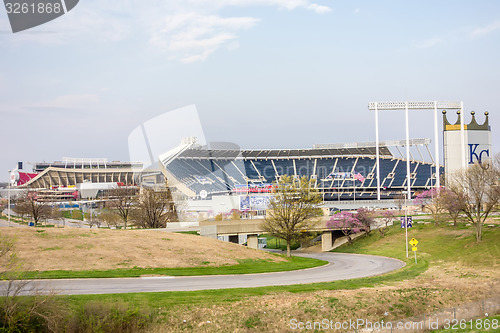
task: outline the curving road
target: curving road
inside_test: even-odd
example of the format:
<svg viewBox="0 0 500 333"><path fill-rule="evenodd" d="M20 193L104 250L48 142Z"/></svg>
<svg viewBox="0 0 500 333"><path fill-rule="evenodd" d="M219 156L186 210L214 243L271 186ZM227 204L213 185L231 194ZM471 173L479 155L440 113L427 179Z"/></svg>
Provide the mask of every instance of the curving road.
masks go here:
<svg viewBox="0 0 500 333"><path fill-rule="evenodd" d="M398 269L405 265L402 261L385 257L366 255L334 253L328 253L300 254L300 256L315 258L330 261L327 265L314 268L295 271L255 274L178 277L165 276L155 277L131 278L85 279L71 279L37 280L30 284L30 290L25 290L23 294L35 290L42 292L54 292L67 295L80 294L98 294L144 292L179 291L187 291L213 289L242 288L313 283L356 278L378 275ZM1 282L0 286L5 288L6 282Z"/></svg>

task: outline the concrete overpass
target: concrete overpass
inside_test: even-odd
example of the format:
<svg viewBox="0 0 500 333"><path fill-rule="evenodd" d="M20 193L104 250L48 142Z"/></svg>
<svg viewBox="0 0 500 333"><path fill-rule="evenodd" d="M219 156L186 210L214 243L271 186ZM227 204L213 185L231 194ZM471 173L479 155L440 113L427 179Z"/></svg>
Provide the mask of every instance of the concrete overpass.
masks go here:
<svg viewBox="0 0 500 333"><path fill-rule="evenodd" d="M248 220L215 221L204 221L199 223L201 236L218 239L218 236L224 235L228 235L231 242L232 237L237 237L240 235L247 235L247 246L251 248L258 248L258 235L260 234L267 233L261 228L262 219L252 219ZM323 251L328 251L332 249L334 241L338 236L340 229L333 229L327 228L326 224L330 217L324 217L314 228L306 230L309 232L321 232L322 248Z"/></svg>

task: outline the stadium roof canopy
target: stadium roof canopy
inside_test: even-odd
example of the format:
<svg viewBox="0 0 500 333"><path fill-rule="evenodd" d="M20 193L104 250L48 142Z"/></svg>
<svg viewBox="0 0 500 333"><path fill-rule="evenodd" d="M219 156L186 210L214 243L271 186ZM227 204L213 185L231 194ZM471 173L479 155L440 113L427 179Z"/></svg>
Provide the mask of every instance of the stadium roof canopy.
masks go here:
<svg viewBox="0 0 500 333"><path fill-rule="evenodd" d="M203 149L197 145L189 145L185 147L177 157L185 158L218 159L228 159L241 157L245 159L269 159L292 158L320 158L336 156L376 156L376 148L374 142L362 142L360 143L334 144L315 144L313 148L295 149L240 149L236 146L228 149L221 148L213 149ZM393 155L389 148L391 146L406 146L404 139L399 141L385 141L380 144L379 152L381 156L392 157ZM430 143L430 139L414 139L409 141L411 146L420 145L425 145Z"/></svg>

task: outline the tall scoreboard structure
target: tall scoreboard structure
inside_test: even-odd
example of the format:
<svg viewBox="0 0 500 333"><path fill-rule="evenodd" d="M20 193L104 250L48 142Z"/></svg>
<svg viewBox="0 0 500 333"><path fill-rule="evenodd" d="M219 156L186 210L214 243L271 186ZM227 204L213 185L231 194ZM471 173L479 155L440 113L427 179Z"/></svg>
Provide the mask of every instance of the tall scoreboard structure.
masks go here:
<svg viewBox="0 0 500 333"><path fill-rule="evenodd" d="M489 112L484 112L485 118L483 124L478 124L474 111L471 112L471 121L467 124L463 124L463 116L460 111L456 111L458 116L456 122L450 123L447 116L447 112L443 109L443 138L444 156L445 174L448 176L454 172L468 166L486 159L490 157L491 147L491 129L489 123Z"/></svg>

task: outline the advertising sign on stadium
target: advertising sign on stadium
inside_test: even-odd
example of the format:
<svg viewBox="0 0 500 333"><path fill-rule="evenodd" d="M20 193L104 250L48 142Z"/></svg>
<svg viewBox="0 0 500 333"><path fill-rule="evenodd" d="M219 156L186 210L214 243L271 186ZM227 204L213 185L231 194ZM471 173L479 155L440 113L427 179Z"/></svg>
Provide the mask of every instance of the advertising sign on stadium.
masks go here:
<svg viewBox="0 0 500 333"><path fill-rule="evenodd" d="M366 177L362 176L359 172L332 172L322 181L329 180L360 180L358 181L364 182Z"/></svg>
<svg viewBox="0 0 500 333"><path fill-rule="evenodd" d="M234 190L234 192L241 193L269 193L273 192L276 187L277 186L269 183L263 183L261 184L252 184L246 185L236 184Z"/></svg>
<svg viewBox="0 0 500 333"><path fill-rule="evenodd" d="M270 197L268 196L241 196L240 199L240 211L259 210L263 210L268 208Z"/></svg>

